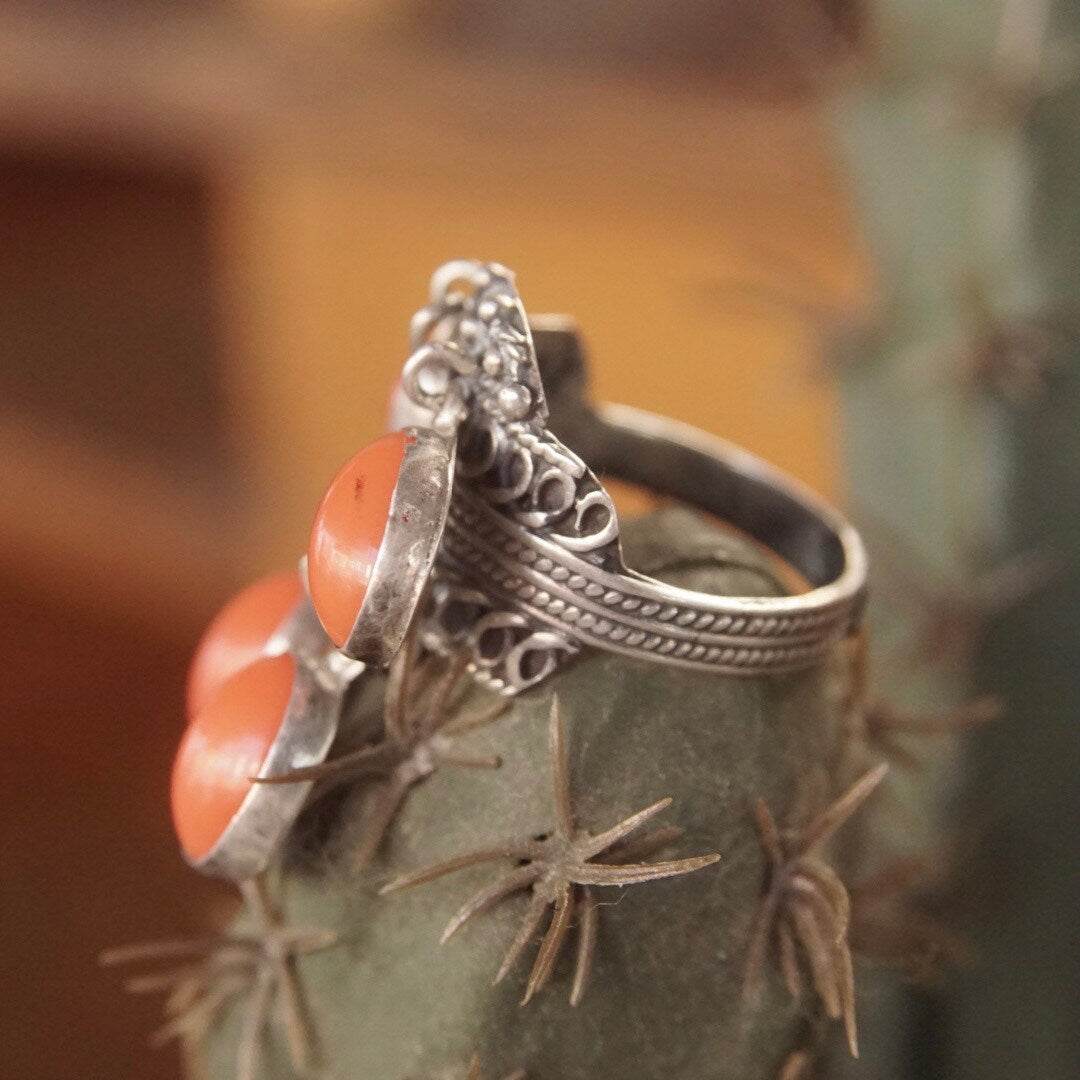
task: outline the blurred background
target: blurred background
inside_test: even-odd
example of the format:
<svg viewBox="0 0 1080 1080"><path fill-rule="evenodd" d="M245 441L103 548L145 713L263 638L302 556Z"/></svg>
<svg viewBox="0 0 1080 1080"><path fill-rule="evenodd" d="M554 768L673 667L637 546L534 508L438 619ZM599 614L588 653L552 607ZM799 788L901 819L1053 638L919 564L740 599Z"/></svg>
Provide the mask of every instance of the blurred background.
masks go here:
<svg viewBox="0 0 1080 1080"><path fill-rule="evenodd" d="M102 945L204 928L206 911L225 896L180 863L168 818L167 791L188 656L204 624L230 592L260 573L296 562L324 484L351 452L377 434L431 270L450 257L492 258L515 269L529 311L572 311L592 348L595 394L679 417L741 443L850 507L877 551L881 690L914 709L992 690L1008 702L1004 718L900 783L928 844L948 830L966 868L955 914L979 959L927 989L866 986L863 1077L1072 1077L1080 1074L1080 919L1077 558L1080 413L1073 374L1080 261L1080 135L1076 5L1047 0L88 0L2 0L0 15L0 620L8 656L0 691L0 1071L7 1078L178 1076L173 1052L146 1049L157 1003L124 997L94 962Z"/></svg>

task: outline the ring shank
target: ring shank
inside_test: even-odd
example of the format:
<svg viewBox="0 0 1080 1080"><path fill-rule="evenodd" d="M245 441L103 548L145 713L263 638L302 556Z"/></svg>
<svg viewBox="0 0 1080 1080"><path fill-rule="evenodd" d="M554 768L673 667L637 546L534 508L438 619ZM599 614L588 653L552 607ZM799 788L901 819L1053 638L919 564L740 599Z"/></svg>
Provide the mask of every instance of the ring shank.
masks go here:
<svg viewBox="0 0 1080 1080"><path fill-rule="evenodd" d="M785 560L812 586L802 597L808 607L850 603L854 623L860 614L867 573L866 554L859 533L837 512L792 477L738 446L686 424L620 404L590 405L586 395L587 365L583 344L573 320L561 315L537 315L531 321L538 362L549 399L552 430L596 471L684 502L729 523Z"/></svg>
<svg viewBox="0 0 1080 1080"><path fill-rule="evenodd" d="M661 494L674 497L728 522L786 560L815 588L834 585L863 560L862 546L855 531L834 512L786 476L739 447L674 421L622 405L604 405L580 413L581 423L559 428L559 435L597 471Z"/></svg>
<svg viewBox="0 0 1080 1080"><path fill-rule="evenodd" d="M594 412L583 405L574 411L580 422L560 425L560 437L574 438L574 452L614 476L674 496L731 522L790 562L814 586L807 591L780 597L714 595L678 588L625 568L606 570L513 521L464 484L456 486L441 550L445 568L489 597L498 609L515 612L531 625L556 630L567 649L583 645L729 674L758 675L800 670L822 661L833 644L856 629L861 612L866 568L861 542L852 528L793 481L746 452L689 427L623 406L605 406ZM516 671L499 675L493 684L512 692L531 684ZM815 544L827 553L816 557Z"/></svg>
<svg viewBox="0 0 1080 1080"><path fill-rule="evenodd" d="M677 499L728 522L787 562L810 587L784 596L730 596L687 590L640 574L623 564L616 539L581 548L575 535L535 526L535 501L513 511L463 474L456 477L439 558L450 598L458 585L485 599L486 613L476 625L499 624L500 633L485 658L484 676L496 687L513 694L540 679L519 662L518 653L531 654L541 673L583 646L725 674L760 676L801 670L822 662L836 642L857 628L865 592L866 560L860 538L843 517L790 477L733 444L677 422L621 405L592 406L587 402L584 353L573 323L563 317L541 317L530 322L536 361L546 400L546 414L538 426L508 424L503 428L502 473L494 491L518 496L512 481L529 483L544 446L570 465L566 476L593 485L577 506L600 491L618 535L615 511L602 487L604 474ZM524 459L530 467L516 472L510 466Z"/></svg>

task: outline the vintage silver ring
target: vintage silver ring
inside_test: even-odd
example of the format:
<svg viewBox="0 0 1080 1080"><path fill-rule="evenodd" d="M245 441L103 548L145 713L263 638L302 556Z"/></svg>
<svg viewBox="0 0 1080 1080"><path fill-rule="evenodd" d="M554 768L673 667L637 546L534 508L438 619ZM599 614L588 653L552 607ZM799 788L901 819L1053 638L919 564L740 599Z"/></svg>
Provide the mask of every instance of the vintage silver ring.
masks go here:
<svg viewBox="0 0 1080 1080"><path fill-rule="evenodd" d="M860 535L841 515L792 478L738 447L685 425L625 406L588 404L583 350L573 322L563 317L527 318L510 271L496 264L459 260L444 265L433 275L429 302L411 321L412 347L391 407L392 424L405 430L389 453L391 479L379 478L387 453L365 473L362 452L337 476L317 517L306 564L312 598L326 630L346 655L372 664L388 664L414 617L422 620L423 643L440 652L471 648L474 675L503 693L514 694L539 683L565 659L588 647L657 662L739 676L764 676L812 667L859 624L868 568ZM716 595L673 587L624 566L615 506L597 474L630 482L715 515L762 544L801 575L807 590L782 597ZM374 533L369 520L379 489L389 492Z"/></svg>

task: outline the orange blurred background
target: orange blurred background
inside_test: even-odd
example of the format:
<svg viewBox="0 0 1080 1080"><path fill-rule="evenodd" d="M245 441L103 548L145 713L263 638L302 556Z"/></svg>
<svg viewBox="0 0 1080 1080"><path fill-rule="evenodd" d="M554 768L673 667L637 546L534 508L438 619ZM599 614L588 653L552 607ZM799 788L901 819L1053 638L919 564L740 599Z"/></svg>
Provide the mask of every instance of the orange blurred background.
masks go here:
<svg viewBox="0 0 1080 1080"><path fill-rule="evenodd" d="M103 945L201 928L208 900L222 894L181 865L167 814L168 771L182 724L182 685L188 655L205 620L232 590L259 573L297 559L324 484L349 453L381 431L388 392L405 356L408 317L424 301L429 273L450 256L495 259L513 268L530 311L572 311L592 348L595 394L670 414L738 441L835 497L839 487L833 396L823 355L826 330L853 318L865 302L867 274L813 88L822 71L840 62L856 34L858 12L848 0L612 1L595 5L375 0L61 3L0 5L0 453L0 611L9 658L1 689L2 1075L11 1077L174 1076L174 1057L145 1048L158 1003L125 998L94 958Z"/></svg>

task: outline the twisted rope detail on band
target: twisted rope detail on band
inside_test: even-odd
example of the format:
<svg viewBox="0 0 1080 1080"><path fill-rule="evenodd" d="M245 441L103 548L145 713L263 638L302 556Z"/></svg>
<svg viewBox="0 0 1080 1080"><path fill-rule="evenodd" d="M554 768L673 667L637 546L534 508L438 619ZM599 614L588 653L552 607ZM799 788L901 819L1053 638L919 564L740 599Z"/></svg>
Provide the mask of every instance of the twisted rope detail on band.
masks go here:
<svg viewBox="0 0 1080 1080"><path fill-rule="evenodd" d="M688 665L725 673L781 672L804 668L821 659L846 628L849 610L842 604L799 615L758 615L721 611L722 597L709 604L668 603L651 595L655 584L608 573L582 559L576 559L496 513L468 491L457 490L444 534L443 564L460 582L481 586L495 608L501 600L508 610L526 614L539 627L551 629L565 638L564 652L575 652L574 638L633 655L670 657ZM488 681L500 682L499 673L491 670Z"/></svg>

